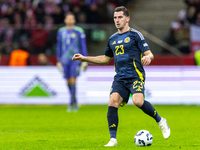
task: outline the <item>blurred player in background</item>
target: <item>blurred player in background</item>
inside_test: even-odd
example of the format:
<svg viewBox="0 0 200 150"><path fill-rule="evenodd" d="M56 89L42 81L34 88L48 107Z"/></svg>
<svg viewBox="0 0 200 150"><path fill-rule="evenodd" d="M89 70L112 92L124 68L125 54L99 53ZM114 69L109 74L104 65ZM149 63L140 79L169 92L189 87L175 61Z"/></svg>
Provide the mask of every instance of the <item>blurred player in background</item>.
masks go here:
<svg viewBox="0 0 200 150"><path fill-rule="evenodd" d="M49 60L46 54L45 53L41 53L39 54L38 55L37 59L38 61L38 65L41 66L51 66L52 64Z"/></svg>
<svg viewBox="0 0 200 150"><path fill-rule="evenodd" d="M76 96L76 78L79 74L80 66L85 72L85 70L87 66L87 62L82 63L78 61L72 61L71 57L72 58L74 54L79 53L85 56L87 56L87 50L85 36L84 31L81 27L75 26L76 21L73 13L69 12L70 13L67 13L65 17L64 22L66 26L60 28L57 33L57 66L62 73L63 71L64 77L67 81L67 84L70 92L71 98L70 103L67 109L69 112L72 111L77 111L78 109L77 101Z"/></svg>
<svg viewBox="0 0 200 150"><path fill-rule="evenodd" d="M107 48L104 55L93 57L86 57L79 54L75 54L72 60L78 60L84 62L84 61L92 63L101 64L108 64L113 56L115 60L115 68L116 74L111 88L110 97L107 116L109 130L111 138L109 142L104 146L117 146L117 141L116 136L118 124L118 109L120 105L123 106L128 102L130 93L132 94L132 99L133 103L145 113L155 119L161 129L163 135L166 140L170 135L170 129L165 118L161 118L155 109L148 101L144 100L144 91L145 73L143 65L146 66L150 64L154 57L147 43L142 34L138 31L134 29L129 27L129 22L130 18L128 10L123 6L121 6L114 9L114 22L116 27L118 31L110 37L108 41ZM134 115L140 116L136 114Z"/></svg>

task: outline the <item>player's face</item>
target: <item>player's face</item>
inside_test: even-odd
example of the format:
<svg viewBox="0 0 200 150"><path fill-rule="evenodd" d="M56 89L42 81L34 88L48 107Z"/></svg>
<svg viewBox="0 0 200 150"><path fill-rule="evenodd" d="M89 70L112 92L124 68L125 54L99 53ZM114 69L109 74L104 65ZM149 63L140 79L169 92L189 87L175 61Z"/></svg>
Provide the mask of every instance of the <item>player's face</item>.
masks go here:
<svg viewBox="0 0 200 150"><path fill-rule="evenodd" d="M75 19L74 15L69 14L69 15L66 16L64 21L67 26L73 26L75 23L76 22Z"/></svg>
<svg viewBox="0 0 200 150"><path fill-rule="evenodd" d="M122 30L129 21L130 19L130 17L126 17L123 12L124 11L120 11L118 12L114 12L114 22L117 29Z"/></svg>

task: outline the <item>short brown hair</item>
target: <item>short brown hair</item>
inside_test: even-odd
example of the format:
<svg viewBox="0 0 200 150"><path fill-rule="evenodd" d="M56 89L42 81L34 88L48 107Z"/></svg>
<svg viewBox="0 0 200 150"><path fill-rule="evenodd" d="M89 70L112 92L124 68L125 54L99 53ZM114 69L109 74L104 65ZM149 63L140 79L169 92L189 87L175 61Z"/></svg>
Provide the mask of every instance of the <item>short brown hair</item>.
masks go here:
<svg viewBox="0 0 200 150"><path fill-rule="evenodd" d="M68 15L73 15L75 18L75 14L72 12L67 12L65 15L66 18Z"/></svg>
<svg viewBox="0 0 200 150"><path fill-rule="evenodd" d="M116 12L123 11L123 12L126 17L130 17L130 15L126 7L122 6L118 6L120 7L116 7L114 10L114 12Z"/></svg>

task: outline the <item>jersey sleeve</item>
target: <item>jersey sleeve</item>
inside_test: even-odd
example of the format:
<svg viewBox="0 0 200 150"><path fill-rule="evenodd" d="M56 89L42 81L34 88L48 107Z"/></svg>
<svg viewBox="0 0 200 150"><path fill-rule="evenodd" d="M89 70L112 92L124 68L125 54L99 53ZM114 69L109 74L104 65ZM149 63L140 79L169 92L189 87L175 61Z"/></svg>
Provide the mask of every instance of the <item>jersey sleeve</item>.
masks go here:
<svg viewBox="0 0 200 150"><path fill-rule="evenodd" d="M57 36L57 61L60 61L61 59L62 52L61 48L62 42L61 44L62 41L60 32L58 29Z"/></svg>
<svg viewBox="0 0 200 150"><path fill-rule="evenodd" d="M81 49L81 53L83 56L87 56L88 55L87 51L86 40L86 36L83 30L80 34L80 43Z"/></svg>
<svg viewBox="0 0 200 150"><path fill-rule="evenodd" d="M137 32L136 35L137 43L138 47L141 51L143 53L148 50L150 50L150 49L143 35L139 32Z"/></svg>
<svg viewBox="0 0 200 150"><path fill-rule="evenodd" d="M110 48L109 41L108 41L106 50L104 54L109 57L113 57L114 56L113 53L112 49Z"/></svg>

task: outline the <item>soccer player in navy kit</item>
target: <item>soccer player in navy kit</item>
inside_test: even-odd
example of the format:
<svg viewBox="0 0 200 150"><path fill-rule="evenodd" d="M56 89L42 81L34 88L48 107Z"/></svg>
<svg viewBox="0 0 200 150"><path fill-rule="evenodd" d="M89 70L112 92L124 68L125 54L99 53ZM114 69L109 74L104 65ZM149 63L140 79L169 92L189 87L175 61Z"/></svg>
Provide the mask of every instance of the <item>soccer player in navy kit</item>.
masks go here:
<svg viewBox="0 0 200 150"><path fill-rule="evenodd" d="M57 33L57 65L59 69L63 72L64 76L65 79L66 77L68 87L69 89L71 98L70 103L67 110L70 111L77 111L78 109L76 95L75 90L76 92L76 78L79 74L80 65L83 70L85 70L87 66L87 62L83 62L73 61L71 59L75 53L80 53L85 56L87 56L87 50L85 36L84 31L81 27L75 26L75 17L73 13L70 12L66 14L64 21L66 25L66 26L60 28Z"/></svg>
<svg viewBox="0 0 200 150"><path fill-rule="evenodd" d="M145 39L142 34L138 31L134 29L129 27L129 22L130 18L128 10L123 6L121 6L114 9L114 19L115 25L118 31L109 38L106 50L104 55L93 57L86 57L79 54L75 54L71 60L76 60L99 64L107 64L114 56L115 64L115 68L116 74L111 88L110 97L107 116L109 130L111 138L109 142L105 146L117 146L117 141L116 137L118 122L118 109L120 105L124 106L128 101L130 93L132 94L132 99L133 103L145 113L155 119L161 129L163 136L167 139L170 135L170 129L165 118L160 117L155 109L148 101L144 100L144 92L145 72L143 66L146 66L150 64L154 57L148 46Z"/></svg>

